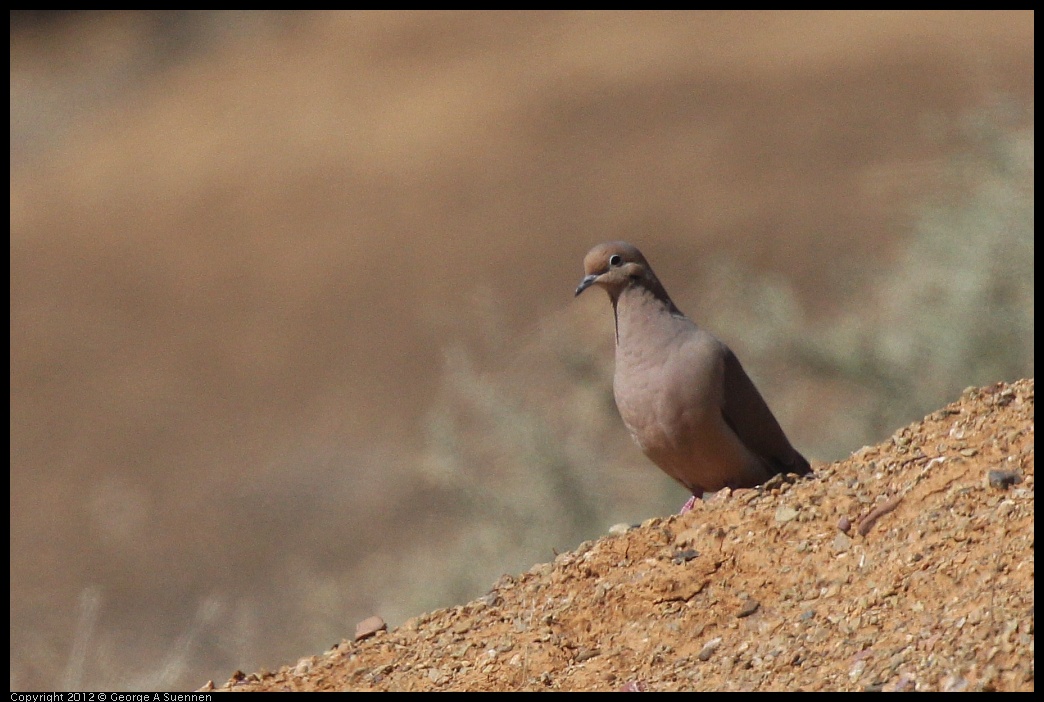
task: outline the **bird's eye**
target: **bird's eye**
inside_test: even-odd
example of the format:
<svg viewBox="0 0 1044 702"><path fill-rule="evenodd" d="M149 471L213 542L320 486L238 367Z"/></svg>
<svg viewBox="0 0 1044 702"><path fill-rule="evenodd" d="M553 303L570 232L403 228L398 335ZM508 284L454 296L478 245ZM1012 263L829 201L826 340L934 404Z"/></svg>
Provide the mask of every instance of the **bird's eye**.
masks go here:
<svg viewBox="0 0 1044 702"><path fill-rule="evenodd" d="M616 267L621 265L623 261L621 256L617 254L612 254L609 259L609 263L610 267Z"/></svg>

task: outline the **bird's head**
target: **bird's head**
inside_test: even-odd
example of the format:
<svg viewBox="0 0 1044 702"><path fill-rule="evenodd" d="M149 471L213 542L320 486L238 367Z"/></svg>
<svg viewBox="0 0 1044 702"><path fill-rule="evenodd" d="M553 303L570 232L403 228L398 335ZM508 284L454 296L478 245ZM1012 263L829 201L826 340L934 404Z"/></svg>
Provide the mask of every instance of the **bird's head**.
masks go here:
<svg viewBox="0 0 1044 702"><path fill-rule="evenodd" d="M617 241L599 244L590 250L584 258L584 277L574 292L577 296L593 284L604 288L614 301L624 289L635 284L649 286L655 282L656 278L642 253L634 246L626 242Z"/></svg>

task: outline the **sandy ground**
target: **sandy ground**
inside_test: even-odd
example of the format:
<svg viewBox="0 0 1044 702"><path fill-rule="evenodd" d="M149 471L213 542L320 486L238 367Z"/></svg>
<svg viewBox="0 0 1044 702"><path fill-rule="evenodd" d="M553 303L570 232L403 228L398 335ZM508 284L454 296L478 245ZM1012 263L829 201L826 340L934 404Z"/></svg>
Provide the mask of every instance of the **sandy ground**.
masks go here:
<svg viewBox="0 0 1044 702"><path fill-rule="evenodd" d="M408 691L605 690L680 691L978 690L1031 691L1034 686L1034 450L1034 381L967 389L958 401L835 464L816 464L816 477L716 497L685 515L652 519L623 533L605 536L518 575L504 575L485 596L461 606L420 615L395 628L356 642L345 640L328 651L272 672L238 673L221 689L252 691L404 690Z"/></svg>

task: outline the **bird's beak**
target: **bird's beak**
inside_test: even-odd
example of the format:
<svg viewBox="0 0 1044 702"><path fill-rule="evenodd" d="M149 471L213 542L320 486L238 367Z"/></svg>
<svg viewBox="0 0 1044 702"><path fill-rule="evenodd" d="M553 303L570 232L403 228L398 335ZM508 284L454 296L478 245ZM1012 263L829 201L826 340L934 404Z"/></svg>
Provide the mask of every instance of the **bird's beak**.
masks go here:
<svg viewBox="0 0 1044 702"><path fill-rule="evenodd" d="M583 292L586 289L596 282L599 276L594 274L591 274L584 277L576 289L575 296L577 296Z"/></svg>

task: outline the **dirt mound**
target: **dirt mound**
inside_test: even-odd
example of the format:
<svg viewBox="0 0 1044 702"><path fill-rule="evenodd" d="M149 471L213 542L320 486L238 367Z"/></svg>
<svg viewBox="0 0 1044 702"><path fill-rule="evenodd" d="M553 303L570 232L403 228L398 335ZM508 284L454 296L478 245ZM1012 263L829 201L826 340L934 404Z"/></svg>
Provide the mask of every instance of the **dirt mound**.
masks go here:
<svg viewBox="0 0 1044 702"><path fill-rule="evenodd" d="M637 527L584 544L519 576L503 576L487 595L464 605L417 616L400 627L357 642L345 640L328 651L272 673L236 674L221 690L648 690L1033 690L1033 598L1034 380L967 390L958 401L899 431L881 445L863 448L842 462L816 465L817 479L775 483L714 498L684 515L650 520Z"/></svg>

